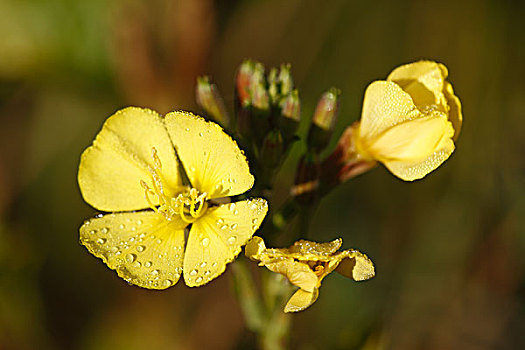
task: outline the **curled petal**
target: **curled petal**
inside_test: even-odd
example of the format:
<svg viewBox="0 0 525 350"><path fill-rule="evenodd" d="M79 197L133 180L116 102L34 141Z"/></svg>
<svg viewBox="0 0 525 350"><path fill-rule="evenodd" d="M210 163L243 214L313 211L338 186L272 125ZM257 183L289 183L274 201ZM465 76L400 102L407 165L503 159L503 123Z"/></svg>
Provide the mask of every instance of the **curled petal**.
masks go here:
<svg viewBox="0 0 525 350"><path fill-rule="evenodd" d="M285 312L298 312L303 310L307 308L311 305L317 300L319 293L317 288L310 292L306 291L302 289L297 290L294 295L290 298L285 307Z"/></svg>

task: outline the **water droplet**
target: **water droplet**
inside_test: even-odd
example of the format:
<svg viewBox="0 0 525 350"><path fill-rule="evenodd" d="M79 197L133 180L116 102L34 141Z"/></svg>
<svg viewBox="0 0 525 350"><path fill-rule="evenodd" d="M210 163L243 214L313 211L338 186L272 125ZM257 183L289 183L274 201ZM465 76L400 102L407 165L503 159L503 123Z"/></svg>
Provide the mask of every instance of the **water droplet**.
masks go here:
<svg viewBox="0 0 525 350"><path fill-rule="evenodd" d="M143 222L143 221L139 219L138 221L137 219L137 225L141 225Z"/></svg>
<svg viewBox="0 0 525 350"><path fill-rule="evenodd" d="M136 257L136 255L134 254L127 254L126 257L126 261L129 263L131 263L135 261Z"/></svg>
<svg viewBox="0 0 525 350"><path fill-rule="evenodd" d="M143 252L145 250L145 246L140 245L136 247L136 250L139 252Z"/></svg>
<svg viewBox="0 0 525 350"><path fill-rule="evenodd" d="M110 250L111 253L115 253L118 252L118 248L115 246L113 247L111 247Z"/></svg>
<svg viewBox="0 0 525 350"><path fill-rule="evenodd" d="M206 267L207 263L206 262L202 262L200 265L201 269L202 268Z"/></svg>
<svg viewBox="0 0 525 350"><path fill-rule="evenodd" d="M107 227L105 227L101 229L101 233L103 234L107 234L109 230Z"/></svg>
<svg viewBox="0 0 525 350"><path fill-rule="evenodd" d="M148 268L152 266L152 262L151 261L147 261L144 263L144 267Z"/></svg>
<svg viewBox="0 0 525 350"><path fill-rule="evenodd" d="M145 233L141 233L139 236L139 238L144 238L146 236Z"/></svg>
<svg viewBox="0 0 525 350"><path fill-rule="evenodd" d="M228 238L227 243L231 245L235 243L237 239L236 236L232 236Z"/></svg>
<svg viewBox="0 0 525 350"><path fill-rule="evenodd" d="M190 276L196 276L198 271L195 269L194 269L190 271Z"/></svg>
<svg viewBox="0 0 525 350"><path fill-rule="evenodd" d="M120 224L119 227L120 229L124 229L125 227L125 225L124 224Z"/></svg>
<svg viewBox="0 0 525 350"><path fill-rule="evenodd" d="M156 269L156 270L151 271L151 273L152 275L157 276L160 272L160 271Z"/></svg>
<svg viewBox="0 0 525 350"><path fill-rule="evenodd" d="M228 205L228 209L231 211L235 210L235 206L236 207L235 203L231 203Z"/></svg>
<svg viewBox="0 0 525 350"><path fill-rule="evenodd" d="M156 240L157 245L158 244L161 244L162 242L162 238L161 240L160 238Z"/></svg>
<svg viewBox="0 0 525 350"><path fill-rule="evenodd" d="M135 268L139 268L141 267L141 263L138 261L136 261L131 265Z"/></svg>
<svg viewBox="0 0 525 350"><path fill-rule="evenodd" d="M211 274L211 272L212 271L208 270L204 272L204 275L207 276Z"/></svg>
<svg viewBox="0 0 525 350"><path fill-rule="evenodd" d="M90 230L89 233L93 235L94 234L96 233L96 230Z"/></svg>
<svg viewBox="0 0 525 350"><path fill-rule="evenodd" d="M223 225L223 227L222 225L220 229L222 230L226 230L228 227L228 225Z"/></svg>
<svg viewBox="0 0 525 350"><path fill-rule="evenodd" d="M195 170L195 167L191 167L188 169L192 172L195 172L196 168Z"/></svg>
<svg viewBox="0 0 525 350"><path fill-rule="evenodd" d="M184 129L187 131L188 133L190 130L188 127Z"/></svg>
<svg viewBox="0 0 525 350"><path fill-rule="evenodd" d="M99 244L104 244L106 241L106 239L102 238L98 238L96 242Z"/></svg>
<svg viewBox="0 0 525 350"><path fill-rule="evenodd" d="M199 132L199 136L202 137L203 137L203 133L201 132Z"/></svg>
<svg viewBox="0 0 525 350"><path fill-rule="evenodd" d="M217 264L215 261L212 265L212 267L216 267L217 265Z"/></svg>
<svg viewBox="0 0 525 350"><path fill-rule="evenodd" d="M85 220L84 223L84 225L90 225L91 224L91 220Z"/></svg>
<svg viewBox="0 0 525 350"><path fill-rule="evenodd" d="M235 223L231 225L231 229L234 230L238 227L238 224Z"/></svg>
<svg viewBox="0 0 525 350"><path fill-rule="evenodd" d="M238 213L240 212L236 209L237 210L234 210L233 214L236 215L240 214Z"/></svg>
<svg viewBox="0 0 525 350"><path fill-rule="evenodd" d="M133 238L132 236L130 239L129 237L129 242L134 242L135 240L134 236Z"/></svg>
<svg viewBox="0 0 525 350"><path fill-rule="evenodd" d="M219 226L224 224L224 220L221 218L219 218L216 222L217 225Z"/></svg>
<svg viewBox="0 0 525 350"><path fill-rule="evenodd" d="M204 280L203 279L200 275L199 277L197 277L195 281L197 282L195 283L200 283Z"/></svg>
<svg viewBox="0 0 525 350"><path fill-rule="evenodd" d="M205 247L208 246L210 242L209 238L204 238L201 240L201 244Z"/></svg>
<svg viewBox="0 0 525 350"><path fill-rule="evenodd" d="M256 218L255 217L252 221L252 225L253 223L254 225L258 223L258 219Z"/></svg>
<svg viewBox="0 0 525 350"><path fill-rule="evenodd" d="M132 226L131 229L131 231L136 231L136 227L134 226Z"/></svg>
<svg viewBox="0 0 525 350"><path fill-rule="evenodd" d="M169 287L174 283L170 280L168 279L163 281L163 286L165 287Z"/></svg>
<svg viewBox="0 0 525 350"><path fill-rule="evenodd" d="M103 216L103 214L98 214L94 217L98 218L102 218Z"/></svg>

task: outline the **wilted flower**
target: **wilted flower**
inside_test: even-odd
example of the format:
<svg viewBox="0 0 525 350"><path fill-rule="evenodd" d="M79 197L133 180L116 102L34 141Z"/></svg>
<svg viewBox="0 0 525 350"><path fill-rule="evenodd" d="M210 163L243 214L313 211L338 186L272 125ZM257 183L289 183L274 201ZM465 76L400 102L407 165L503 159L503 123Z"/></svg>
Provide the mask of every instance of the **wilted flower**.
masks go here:
<svg viewBox="0 0 525 350"><path fill-rule="evenodd" d="M266 266L269 270L284 275L290 282L299 288L285 306L285 312L295 312L304 310L316 301L323 278L334 270L347 277L360 281L374 277L374 267L372 261L365 255L353 249L337 252L343 242L340 238L330 242L320 243L303 240L298 241L288 248L267 248L262 238L255 236L248 243L245 248L245 255L253 260L259 261L259 265Z"/></svg>
<svg viewBox="0 0 525 350"><path fill-rule="evenodd" d="M462 122L461 106L459 100L454 94L451 84L446 80L448 72L444 65L430 61L421 61L396 68L388 77L386 81L377 81L370 84L365 93L361 121L354 125L354 144L356 153L364 160L381 162L395 175L404 180L409 181L420 179L435 169L449 157L455 148L454 141L458 136Z"/></svg>

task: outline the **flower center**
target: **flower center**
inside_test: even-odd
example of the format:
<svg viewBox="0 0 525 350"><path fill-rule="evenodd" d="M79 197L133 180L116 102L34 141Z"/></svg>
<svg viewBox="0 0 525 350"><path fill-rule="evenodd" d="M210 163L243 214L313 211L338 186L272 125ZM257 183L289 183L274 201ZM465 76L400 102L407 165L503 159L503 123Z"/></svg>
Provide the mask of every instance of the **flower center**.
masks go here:
<svg viewBox="0 0 525 350"><path fill-rule="evenodd" d="M208 207L206 192L200 193L197 189L187 186L183 187L179 193L173 197L165 194L162 180L161 171L162 166L155 147L152 152L154 167L149 169L152 175L152 188L149 187L145 181L141 180L141 185L145 191L145 197L149 204L151 209L155 211L165 219L169 221L178 216L186 223L192 223L202 216L206 211ZM156 196L158 199L158 206L153 203Z"/></svg>

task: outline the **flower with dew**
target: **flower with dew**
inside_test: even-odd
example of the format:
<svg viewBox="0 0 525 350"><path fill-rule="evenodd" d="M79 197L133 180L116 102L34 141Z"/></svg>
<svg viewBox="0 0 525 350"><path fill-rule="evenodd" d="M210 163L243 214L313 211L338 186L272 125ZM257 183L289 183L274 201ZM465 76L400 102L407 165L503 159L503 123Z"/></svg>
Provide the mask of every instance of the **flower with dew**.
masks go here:
<svg viewBox="0 0 525 350"><path fill-rule="evenodd" d="M247 243L244 254L252 260L259 261L259 266L266 266L269 270L284 275L291 283L299 288L291 297L285 307L284 312L296 312L304 310L317 300L322 280L334 270L345 276L360 281L370 279L375 275L373 263L367 256L353 249L336 252L342 246L342 239L337 239L330 242L320 243L304 240L297 241L290 248L267 248L262 238L255 236Z"/></svg>
<svg viewBox="0 0 525 350"><path fill-rule="evenodd" d="M370 84L365 93L361 121L352 126L353 130L355 151L361 159L372 162L377 161L382 163L396 176L406 181L411 181L422 178L442 164L451 155L455 147L454 143L460 132L462 121L461 104L450 83L446 80L448 73L447 68L442 64L430 61L420 61L398 67L390 73L386 81L376 81Z"/></svg>
<svg viewBox="0 0 525 350"><path fill-rule="evenodd" d="M236 143L216 124L187 112L172 112L163 117L152 110L130 107L117 112L107 120L91 146L82 154L78 175L79 186L85 201L100 211L109 212L86 221L80 229L80 241L91 253L100 258L128 282L145 288L164 289L175 284L183 273L187 286L201 286L222 274L227 264L236 258L242 247L259 227L267 212L267 201L259 198L231 202L227 197L241 194L249 190L254 182L246 158Z"/></svg>

